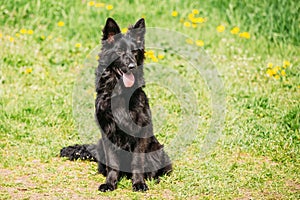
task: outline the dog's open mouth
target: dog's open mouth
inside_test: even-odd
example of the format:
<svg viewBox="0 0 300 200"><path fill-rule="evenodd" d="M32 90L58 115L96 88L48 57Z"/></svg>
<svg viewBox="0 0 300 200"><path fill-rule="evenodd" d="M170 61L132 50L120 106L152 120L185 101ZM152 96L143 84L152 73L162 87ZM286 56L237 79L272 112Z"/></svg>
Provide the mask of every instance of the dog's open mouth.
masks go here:
<svg viewBox="0 0 300 200"><path fill-rule="evenodd" d="M121 76L125 87L132 87L134 85L135 79L135 78L132 72L130 71L129 71L125 73L124 73L119 69L118 68L118 72L120 76Z"/></svg>

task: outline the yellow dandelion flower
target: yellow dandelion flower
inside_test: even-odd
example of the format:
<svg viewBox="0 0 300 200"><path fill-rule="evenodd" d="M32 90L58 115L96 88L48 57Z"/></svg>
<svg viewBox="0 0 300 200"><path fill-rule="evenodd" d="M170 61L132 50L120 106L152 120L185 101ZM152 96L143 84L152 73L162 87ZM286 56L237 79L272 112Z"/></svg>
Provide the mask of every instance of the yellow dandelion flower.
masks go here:
<svg viewBox="0 0 300 200"><path fill-rule="evenodd" d="M152 50L147 51L145 52L145 56L149 57L154 56L154 51Z"/></svg>
<svg viewBox="0 0 300 200"><path fill-rule="evenodd" d="M185 21L183 25L186 27L191 27L191 23L187 21Z"/></svg>
<svg viewBox="0 0 300 200"><path fill-rule="evenodd" d="M153 62L158 62L158 60L156 56L152 56L151 59Z"/></svg>
<svg viewBox="0 0 300 200"><path fill-rule="evenodd" d="M106 6L107 11L108 10L112 10L113 9L113 5L110 4Z"/></svg>
<svg viewBox="0 0 300 200"><path fill-rule="evenodd" d="M35 32L34 31L30 29L31 30L26 31L28 32L26 33L31 35Z"/></svg>
<svg viewBox="0 0 300 200"><path fill-rule="evenodd" d="M45 40L47 38L43 35L42 35L39 37L43 40Z"/></svg>
<svg viewBox="0 0 300 200"><path fill-rule="evenodd" d="M171 15L174 17L178 16L178 12L176 11L172 11Z"/></svg>
<svg viewBox="0 0 300 200"><path fill-rule="evenodd" d="M65 25L63 21L60 21L56 24L60 27L63 27Z"/></svg>
<svg viewBox="0 0 300 200"><path fill-rule="evenodd" d="M286 76L286 74L285 70L281 70L281 74L282 76Z"/></svg>
<svg viewBox="0 0 300 200"><path fill-rule="evenodd" d="M186 43L189 44L193 44L194 43L192 39L188 38L187 40L186 38Z"/></svg>
<svg viewBox="0 0 300 200"><path fill-rule="evenodd" d="M75 46L76 48L80 48L82 46L81 43L76 43Z"/></svg>
<svg viewBox="0 0 300 200"><path fill-rule="evenodd" d="M95 1L89 1L87 5L90 6L90 7L95 5Z"/></svg>
<svg viewBox="0 0 300 200"><path fill-rule="evenodd" d="M104 8L105 7L105 3L95 3L95 7L98 8Z"/></svg>
<svg viewBox="0 0 300 200"><path fill-rule="evenodd" d="M29 74L32 73L33 69L31 68L26 68L25 70L25 74Z"/></svg>
<svg viewBox="0 0 300 200"><path fill-rule="evenodd" d="M277 73L281 68L278 66L275 67L271 70L273 70L273 74L277 74Z"/></svg>
<svg viewBox="0 0 300 200"><path fill-rule="evenodd" d="M285 68L290 66L292 64L288 61L286 60L284 61L283 62L283 67Z"/></svg>
<svg viewBox="0 0 300 200"><path fill-rule="evenodd" d="M158 54L157 58L158 56L158 59L164 59L165 55L163 54Z"/></svg>
<svg viewBox="0 0 300 200"><path fill-rule="evenodd" d="M13 43L14 42L14 38L10 36L8 36L8 40Z"/></svg>
<svg viewBox="0 0 300 200"><path fill-rule="evenodd" d="M243 32L239 34L239 37L247 39L250 39L250 33L248 32Z"/></svg>
<svg viewBox="0 0 300 200"><path fill-rule="evenodd" d="M280 77L279 75L275 75L274 77L277 81Z"/></svg>
<svg viewBox="0 0 300 200"><path fill-rule="evenodd" d="M192 27L195 28L197 28L197 24L193 23L192 22Z"/></svg>
<svg viewBox="0 0 300 200"><path fill-rule="evenodd" d="M196 17L198 18L193 18L192 21L194 23L204 23L205 21L206 20L202 17Z"/></svg>
<svg viewBox="0 0 300 200"><path fill-rule="evenodd" d="M269 77L272 77L273 75L273 70L272 69L268 69L266 73L267 73Z"/></svg>
<svg viewBox="0 0 300 200"><path fill-rule="evenodd" d="M16 33L15 35L16 37L20 37L20 33Z"/></svg>
<svg viewBox="0 0 300 200"><path fill-rule="evenodd" d="M230 34L238 34L240 30L239 27L236 27L232 28L230 32L232 33Z"/></svg>
<svg viewBox="0 0 300 200"><path fill-rule="evenodd" d="M198 9L194 9L193 8L192 13L196 15L199 14L199 10Z"/></svg>
<svg viewBox="0 0 300 200"><path fill-rule="evenodd" d="M193 22L193 21L195 17L193 13L189 13L188 15L188 19Z"/></svg>
<svg viewBox="0 0 300 200"><path fill-rule="evenodd" d="M27 32L27 30L23 28L20 30L21 35L22 34L26 34Z"/></svg>
<svg viewBox="0 0 300 200"><path fill-rule="evenodd" d="M217 31L220 32L220 33L225 31L225 26L224 25L221 25L217 26Z"/></svg>
<svg viewBox="0 0 300 200"><path fill-rule="evenodd" d="M4 37L3 36L1 32L0 34L0 38Z"/></svg>
<svg viewBox="0 0 300 200"><path fill-rule="evenodd" d="M273 63L269 62L267 65L268 68L272 68L273 67Z"/></svg>
<svg viewBox="0 0 300 200"><path fill-rule="evenodd" d="M201 47L204 46L204 41L202 40L197 40L196 43L196 45Z"/></svg>
<svg viewBox="0 0 300 200"><path fill-rule="evenodd" d="M128 30L128 28L122 28L121 31L124 35Z"/></svg>

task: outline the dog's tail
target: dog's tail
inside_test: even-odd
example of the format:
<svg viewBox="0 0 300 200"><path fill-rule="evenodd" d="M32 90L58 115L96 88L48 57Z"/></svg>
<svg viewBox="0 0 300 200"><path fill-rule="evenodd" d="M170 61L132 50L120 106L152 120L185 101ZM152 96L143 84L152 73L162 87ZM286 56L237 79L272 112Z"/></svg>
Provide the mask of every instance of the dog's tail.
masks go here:
<svg viewBox="0 0 300 200"><path fill-rule="evenodd" d="M65 147L60 150L60 157L66 157L70 160L77 160L77 159L93 161L98 162L96 150L97 146L94 144L90 144L80 145L76 144L76 145Z"/></svg>

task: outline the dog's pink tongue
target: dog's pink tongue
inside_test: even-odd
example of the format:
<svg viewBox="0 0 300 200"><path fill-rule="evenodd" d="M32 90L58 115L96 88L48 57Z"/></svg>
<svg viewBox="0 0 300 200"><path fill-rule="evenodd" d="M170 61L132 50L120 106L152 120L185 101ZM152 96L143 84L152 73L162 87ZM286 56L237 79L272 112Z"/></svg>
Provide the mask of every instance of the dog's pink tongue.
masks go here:
<svg viewBox="0 0 300 200"><path fill-rule="evenodd" d="M127 87L132 87L135 81L135 77L134 77L133 73L129 72L130 73L124 73L123 76L123 82L126 88Z"/></svg>

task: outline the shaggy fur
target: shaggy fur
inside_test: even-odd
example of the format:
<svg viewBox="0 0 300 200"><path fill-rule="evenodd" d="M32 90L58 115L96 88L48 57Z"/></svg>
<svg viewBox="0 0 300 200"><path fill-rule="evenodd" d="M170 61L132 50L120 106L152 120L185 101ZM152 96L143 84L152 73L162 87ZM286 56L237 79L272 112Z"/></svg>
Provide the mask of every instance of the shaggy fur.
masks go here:
<svg viewBox="0 0 300 200"><path fill-rule="evenodd" d="M66 147L61 150L60 156L67 157L71 160L81 159L85 159L98 162L98 171L106 177L106 182L98 187L101 192L116 190L117 183L122 176L126 176L132 179L132 186L134 191L145 191L149 189L144 180L153 178L158 179L161 175L169 173L172 169L171 163L169 158L164 151L162 146L154 136L152 127L151 114L147 97L143 90L145 85L143 75L145 23L144 19L140 19L134 26L129 27L127 34L121 34L120 28L113 19L108 18L105 26L103 30L102 47L99 57L99 63L96 73L96 81L95 83L97 95L95 102L96 117L102 133L102 137L97 144L91 145L78 145Z"/></svg>

